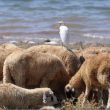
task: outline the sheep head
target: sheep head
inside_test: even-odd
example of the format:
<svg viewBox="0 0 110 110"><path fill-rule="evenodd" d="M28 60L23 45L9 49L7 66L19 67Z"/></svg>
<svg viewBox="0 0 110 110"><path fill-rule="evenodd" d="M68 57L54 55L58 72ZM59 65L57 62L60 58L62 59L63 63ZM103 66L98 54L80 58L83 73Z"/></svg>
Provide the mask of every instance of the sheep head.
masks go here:
<svg viewBox="0 0 110 110"><path fill-rule="evenodd" d="M43 103L49 105L54 105L58 103L58 101L52 90L50 90L43 93Z"/></svg>
<svg viewBox="0 0 110 110"><path fill-rule="evenodd" d="M65 86L65 91L67 98L74 98L75 96L75 90L76 89L72 88L73 87L69 84Z"/></svg>

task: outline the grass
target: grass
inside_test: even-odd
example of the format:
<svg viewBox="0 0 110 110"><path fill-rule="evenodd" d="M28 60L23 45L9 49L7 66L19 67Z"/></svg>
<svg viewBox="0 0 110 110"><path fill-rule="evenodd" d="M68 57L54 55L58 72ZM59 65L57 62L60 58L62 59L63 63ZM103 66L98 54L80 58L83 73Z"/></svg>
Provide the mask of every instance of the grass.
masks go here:
<svg viewBox="0 0 110 110"><path fill-rule="evenodd" d="M101 110L100 107L95 105L95 103L91 102L92 103L88 102L86 103L82 109L81 101L79 101L75 104L77 105L73 105L73 101L71 100L64 100L61 106L60 110Z"/></svg>
<svg viewBox="0 0 110 110"><path fill-rule="evenodd" d="M61 110L101 110L100 107L101 106L95 106L97 105L93 102L87 102L84 106L84 107L83 109L81 105L82 101L83 100L78 101L75 106L74 104L73 106L73 101L71 100L65 99L67 100L65 100L62 102L60 107L57 107ZM91 46L93 46L93 44L82 44L81 42L79 43L69 45L68 44L69 48L74 49L78 49L79 51L81 47L82 49L85 48L87 48ZM25 49L30 47L34 45L39 45L37 44L30 44L22 42L20 42L16 44L18 46L22 48L26 48ZM110 48L110 44L106 45L99 44L95 44L96 48L98 46L104 47L102 46L109 46ZM2 108L6 110L8 108ZM1 107L0 110L2 109Z"/></svg>

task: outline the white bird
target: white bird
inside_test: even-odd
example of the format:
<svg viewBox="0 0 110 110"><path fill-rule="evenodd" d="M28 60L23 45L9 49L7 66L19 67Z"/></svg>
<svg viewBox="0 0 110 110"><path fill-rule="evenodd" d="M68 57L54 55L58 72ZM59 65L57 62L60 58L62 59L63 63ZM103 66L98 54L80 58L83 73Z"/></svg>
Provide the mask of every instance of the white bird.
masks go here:
<svg viewBox="0 0 110 110"><path fill-rule="evenodd" d="M60 24L59 31L60 36L62 43L62 45L65 46L69 43L69 34L68 36L69 31L68 27L65 25L63 21L59 21L59 26Z"/></svg>

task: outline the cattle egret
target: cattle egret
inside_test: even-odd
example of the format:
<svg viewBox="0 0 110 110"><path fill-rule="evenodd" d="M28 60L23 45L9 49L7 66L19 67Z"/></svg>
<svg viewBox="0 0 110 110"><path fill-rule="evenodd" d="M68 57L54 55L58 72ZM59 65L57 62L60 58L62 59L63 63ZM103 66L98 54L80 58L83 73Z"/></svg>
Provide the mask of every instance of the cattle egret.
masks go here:
<svg viewBox="0 0 110 110"><path fill-rule="evenodd" d="M62 43L63 46L66 46L69 42L68 29L67 25L66 27L63 21L60 21L59 23L60 27L59 28L59 32Z"/></svg>

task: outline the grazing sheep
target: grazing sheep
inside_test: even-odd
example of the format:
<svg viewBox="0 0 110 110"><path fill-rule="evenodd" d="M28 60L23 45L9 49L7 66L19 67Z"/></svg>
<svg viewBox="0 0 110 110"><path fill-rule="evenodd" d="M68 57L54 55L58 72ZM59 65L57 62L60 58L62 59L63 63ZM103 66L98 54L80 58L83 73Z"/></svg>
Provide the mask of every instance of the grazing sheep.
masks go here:
<svg viewBox="0 0 110 110"><path fill-rule="evenodd" d="M80 60L80 61L82 65L85 60L94 56L98 56L97 55L96 53L85 53L82 51L80 52L75 52L75 53Z"/></svg>
<svg viewBox="0 0 110 110"><path fill-rule="evenodd" d="M101 91L108 89L109 93L108 103L107 108L110 108L110 55L108 54L100 54L94 57L90 58L84 62L84 63L81 67L79 71L77 72L75 76L74 75L66 86L65 89L67 94L71 95L71 93L77 97L78 97L81 92L80 88L81 89L84 88L84 84L86 88L85 89L85 94L83 102L83 106L84 104L88 98L90 94L91 90L98 89Z"/></svg>
<svg viewBox="0 0 110 110"><path fill-rule="evenodd" d="M98 54L101 53L107 53L108 52L109 53L110 52L110 48L109 47L105 47L99 46L101 47L94 46L90 46L92 47L85 48L83 51L83 53Z"/></svg>
<svg viewBox="0 0 110 110"><path fill-rule="evenodd" d="M13 51L20 50L20 48L13 44L4 44L0 45L0 82L3 78L3 65L5 60L7 56L13 52Z"/></svg>
<svg viewBox="0 0 110 110"><path fill-rule="evenodd" d="M81 56L82 54L84 58L87 59L98 54L103 53L109 53L110 51L109 47L91 47L87 48L81 51L79 55Z"/></svg>
<svg viewBox="0 0 110 110"><path fill-rule="evenodd" d="M49 105L51 106L58 103L56 96L54 95L52 90L49 88L42 88L28 89L22 88L17 86L10 83L6 83L8 84L0 84L0 107L3 108L5 107L9 109L25 109L32 108L36 109L34 108L39 108L45 105Z"/></svg>
<svg viewBox="0 0 110 110"><path fill-rule="evenodd" d="M15 45L10 43L3 43L5 44L1 44L0 47L0 48L10 50L15 50L19 48Z"/></svg>
<svg viewBox="0 0 110 110"><path fill-rule="evenodd" d="M86 48L82 50L79 50L75 51L73 50L75 53L82 63L85 62L83 61L89 58L97 55L101 53L110 53L110 48L108 47L95 47L91 46L91 47ZM80 60L80 58L81 58L81 59Z"/></svg>
<svg viewBox="0 0 110 110"><path fill-rule="evenodd" d="M39 52L48 53L58 56L62 61L64 65L65 66L68 73L70 77L71 78L76 72L79 68L80 64L80 62L76 55L75 54L75 53L70 50L69 50L66 48L61 46L47 45L37 45L39 46L34 46L27 49L30 51L34 51Z"/></svg>
<svg viewBox="0 0 110 110"><path fill-rule="evenodd" d="M4 61L3 74L3 83L13 83L16 85L27 88L44 87L48 87L52 89L57 95L57 96L62 97L64 96L64 88L67 83L68 83L69 79L69 78L63 64L62 65L62 61L56 56L51 55L46 53L41 53L34 51L29 51L23 50L25 51L18 51L14 52L6 58L5 63Z"/></svg>
<svg viewBox="0 0 110 110"><path fill-rule="evenodd" d="M87 59L94 56L98 55L100 52L101 54L100 50L97 50L101 48L96 47L90 47L88 48L87 48L83 50L79 51L75 51L75 55L76 54L78 58L81 58L80 61L84 61L82 63Z"/></svg>

